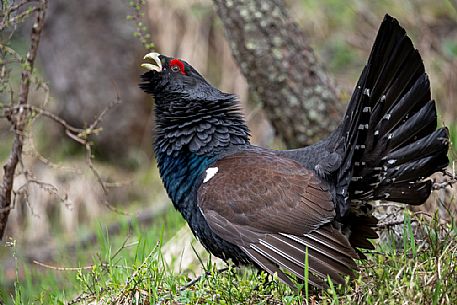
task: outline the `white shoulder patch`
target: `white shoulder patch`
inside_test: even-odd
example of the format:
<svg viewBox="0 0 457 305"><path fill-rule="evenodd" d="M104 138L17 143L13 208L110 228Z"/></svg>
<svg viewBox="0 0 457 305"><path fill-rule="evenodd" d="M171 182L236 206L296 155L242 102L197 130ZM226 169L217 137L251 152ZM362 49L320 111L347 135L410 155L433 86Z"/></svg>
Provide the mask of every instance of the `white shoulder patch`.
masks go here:
<svg viewBox="0 0 457 305"><path fill-rule="evenodd" d="M218 167L211 167L207 169L206 172L207 173L205 179L204 177L203 183L205 183L209 181L209 180L215 176L218 171Z"/></svg>

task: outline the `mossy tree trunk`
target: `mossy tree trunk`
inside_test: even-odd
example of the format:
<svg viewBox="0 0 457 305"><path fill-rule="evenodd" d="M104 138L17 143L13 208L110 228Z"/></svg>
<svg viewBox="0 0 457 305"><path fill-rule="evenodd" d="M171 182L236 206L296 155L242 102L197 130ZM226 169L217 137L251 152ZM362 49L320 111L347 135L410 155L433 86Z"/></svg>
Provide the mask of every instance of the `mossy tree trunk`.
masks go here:
<svg viewBox="0 0 457 305"><path fill-rule="evenodd" d="M343 106L338 99L331 81L317 60L302 30L289 17L283 0L214 0L217 11L224 25L227 38L230 44L234 58L239 64L241 71L246 78L252 91L256 93L262 102L268 117L277 133L288 147L292 148L311 144L328 135L338 124L343 110Z"/></svg>

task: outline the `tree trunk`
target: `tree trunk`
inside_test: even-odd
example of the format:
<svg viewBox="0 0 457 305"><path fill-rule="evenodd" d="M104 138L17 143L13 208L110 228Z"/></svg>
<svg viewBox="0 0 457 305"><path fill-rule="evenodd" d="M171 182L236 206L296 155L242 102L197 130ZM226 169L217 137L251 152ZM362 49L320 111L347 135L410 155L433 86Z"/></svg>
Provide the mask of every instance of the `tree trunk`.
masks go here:
<svg viewBox="0 0 457 305"><path fill-rule="evenodd" d="M318 62L303 33L295 22L290 21L283 0L213 0L219 15L224 25L227 38L229 40L233 55L248 83L252 92L256 93L262 102L268 117L277 133L289 148L304 146L311 144L325 137L338 125L343 109L343 104L339 102L332 83Z"/></svg>
<svg viewBox="0 0 457 305"><path fill-rule="evenodd" d="M50 1L48 17L43 34L43 42L40 48L41 63L46 77L49 81L51 94L57 98L57 113L75 127L87 127L109 105L116 100L116 94L120 95L122 103L116 106L107 113L101 123L102 131L95 139L95 148L102 159L108 158L120 162L125 161L134 148L149 151L152 147L150 133L152 126L144 123L150 121L150 114L151 103L146 100L144 95L138 88L140 70L139 65L145 51L138 39L134 37L135 26L126 19L131 10L127 1L119 0L104 1L100 0L86 0L78 1L55 0Z"/></svg>

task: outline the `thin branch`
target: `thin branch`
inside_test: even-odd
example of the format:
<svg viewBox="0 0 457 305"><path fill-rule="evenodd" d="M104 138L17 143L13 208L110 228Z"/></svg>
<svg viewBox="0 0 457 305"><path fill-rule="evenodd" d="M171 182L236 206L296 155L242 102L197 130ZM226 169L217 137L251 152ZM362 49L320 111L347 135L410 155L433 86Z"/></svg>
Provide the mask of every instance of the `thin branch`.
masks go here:
<svg viewBox="0 0 457 305"><path fill-rule="evenodd" d="M103 119L106 114L113 108L122 102L121 101L121 100L117 85L115 84L117 83L113 82L113 86L115 90L116 94L116 98L97 116L93 123L92 123L88 129L89 130L97 130L97 127Z"/></svg>
<svg viewBox="0 0 457 305"><path fill-rule="evenodd" d="M149 263L150 258L155 254L160 245L160 242L157 242L153 249L152 249L148 255L143 261L139 267L130 275L125 284L123 288L116 298L113 300L113 304L119 304L119 302L121 298L125 293L132 282L136 280L138 273L142 271L146 264Z"/></svg>
<svg viewBox="0 0 457 305"><path fill-rule="evenodd" d="M18 1L16 4L6 5L6 7L3 7L4 4L2 0L2 7L0 11L0 16L2 19L0 23L0 31L2 31L11 24L15 24L19 20L18 15L17 16L10 19L10 16L20 10L23 6L28 5L34 2L38 2L40 0L21 0L23 1ZM36 11L36 7L32 7L31 11L26 9L21 13L18 14L22 16L20 18L24 18Z"/></svg>
<svg viewBox="0 0 457 305"><path fill-rule="evenodd" d="M77 135L77 134L84 133L86 129L73 127L69 124L63 119L56 115L42 108L31 105L16 105L11 107L5 107L5 111L4 109L5 116L10 117L17 114L21 111L25 111L30 112L35 115L41 115L46 117L52 120L61 125L64 129L69 131Z"/></svg>
<svg viewBox="0 0 457 305"><path fill-rule="evenodd" d="M92 265L80 267L61 267L53 266L34 260L33 259L33 263L45 268L54 270L59 271L76 271L89 270L93 269L96 265Z"/></svg>
<svg viewBox="0 0 457 305"><path fill-rule="evenodd" d="M77 174L82 175L82 171L80 169L73 166L68 166L55 163L44 156L40 153L36 145L35 144L34 138L30 135L28 144L30 145L30 148L32 156L37 159L43 163L48 167L54 169L68 172L72 172Z"/></svg>
<svg viewBox="0 0 457 305"><path fill-rule="evenodd" d="M457 182L457 178L454 173L451 173L451 172L447 170L443 172L443 180L441 181L434 181L432 187L433 191L434 190L444 189L450 186L451 188Z"/></svg>
<svg viewBox="0 0 457 305"><path fill-rule="evenodd" d="M30 10L26 10L11 18L7 20L3 20L2 24L0 26L0 30L4 30L5 28L11 24L16 24L20 22L30 15L31 14L36 13L34 12L39 13L41 9L41 7L37 6L36 7L32 7Z"/></svg>
<svg viewBox="0 0 457 305"><path fill-rule="evenodd" d="M393 227L399 225L403 225L404 223L404 219L403 219L396 221L392 221L378 224L376 227L377 229L381 230ZM411 218L411 223L414 222L415 222L418 220L412 219Z"/></svg>
<svg viewBox="0 0 457 305"><path fill-rule="evenodd" d="M11 206L11 196L16 167L22 156L23 142L23 133L26 122L26 116L23 108L19 108L17 115L8 117L8 118L13 125L15 130L15 136L12 149L9 157L4 166L4 174L0 190L0 209L6 209ZM28 104L28 99L29 89L31 81L31 77L36 56L44 23L47 4L47 0L42 0L37 7L39 8L36 13L36 20L32 28L31 39L31 44L26 58L25 67L22 72L19 98L18 103L20 106L24 106ZM0 239L2 239L4 234L10 210L6 210L0 213Z"/></svg>
<svg viewBox="0 0 457 305"><path fill-rule="evenodd" d="M109 209L119 214L126 215L130 214L120 210L111 205L108 200L109 194L106 185L101 176L93 164L92 159L92 148L91 143L86 140L85 146L86 150L86 161L90 169L95 177L102 188L105 197L103 201L104 205ZM98 126L103 119L104 116L115 106L121 103L120 96L117 87L115 83L112 83L115 89L116 95L116 99L112 102L101 112L90 126L89 128L85 130L84 134L79 133L78 137L81 138L81 137L96 133L98 129Z"/></svg>
<svg viewBox="0 0 457 305"><path fill-rule="evenodd" d="M28 186L32 184L34 184L38 186L41 190L45 191L49 194L56 197L59 201L63 202L66 206L69 206L68 200L68 196L67 194L63 194L63 195L59 193L59 189L54 185L53 184L38 180L36 177L34 177L32 173L25 171L24 174L26 181L25 183L16 190L16 193L27 193L24 189Z"/></svg>
<svg viewBox="0 0 457 305"><path fill-rule="evenodd" d="M14 12L18 10L23 6L32 2L36 2L39 0L24 0L17 2L18 3L12 5L8 8L8 12L10 13Z"/></svg>
<svg viewBox="0 0 457 305"><path fill-rule="evenodd" d="M32 114L32 116L37 116L41 115L50 119L63 127L67 136L78 143L84 146L86 151L86 161L89 168L97 180L103 190L104 196L103 204L110 210L123 215L128 215L128 213L121 211L110 204L108 200L109 195L107 187L111 187L115 184L105 182L97 170L92 161L93 156L92 153L92 143L88 140L89 136L97 134L101 129L98 127L107 113L113 108L121 102L120 96L116 84L113 84L116 94L116 98L99 114L88 128L77 128L69 124L63 119L56 115L42 108L30 105L18 105L10 107L4 107L4 115L7 117L13 117L17 115L21 115Z"/></svg>
<svg viewBox="0 0 457 305"><path fill-rule="evenodd" d="M131 215L128 213L118 209L112 205L111 204L108 200L109 193L105 184L101 176L95 167L92 161L92 147L90 143L86 143L85 148L86 146L86 161L91 171L96 178L102 189L104 194L105 199L104 197L103 203L108 209L119 214L124 215Z"/></svg>
<svg viewBox="0 0 457 305"><path fill-rule="evenodd" d="M67 303L65 304L67 305L71 305L83 302L85 302L87 303L95 298L95 293L83 293L81 294Z"/></svg>
<svg viewBox="0 0 457 305"><path fill-rule="evenodd" d="M126 266L116 265L112 265L108 263L93 264L91 265L79 267L64 267L54 266L47 264L34 260L33 263L42 267L58 271L74 271L91 270L95 267L108 268L114 268L131 270L133 268Z"/></svg>
<svg viewBox="0 0 457 305"><path fill-rule="evenodd" d="M198 282L204 277L202 276L208 276L212 274L210 271L207 271L205 272L194 279L190 281L179 289L181 291L183 291L192 286ZM228 267L223 267L225 268L218 269L216 272L219 274L224 272L228 270L230 268Z"/></svg>

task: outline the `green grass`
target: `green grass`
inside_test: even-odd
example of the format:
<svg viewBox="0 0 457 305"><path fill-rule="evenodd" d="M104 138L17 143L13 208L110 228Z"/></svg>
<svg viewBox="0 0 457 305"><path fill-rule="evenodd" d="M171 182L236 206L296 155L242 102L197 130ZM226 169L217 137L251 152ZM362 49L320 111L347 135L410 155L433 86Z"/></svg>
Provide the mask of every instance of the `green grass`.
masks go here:
<svg viewBox="0 0 457 305"><path fill-rule="evenodd" d="M119 221L121 225L120 232L114 236L109 237L106 233L107 225L99 223L93 230L97 236L97 240L91 247L78 249L72 254L67 252L62 245L56 249L55 263L50 264L54 267L67 268L67 270L58 270L37 265L26 263L22 253L22 246L18 245L3 249L9 251L6 255L15 256L17 273L17 279L14 285L8 284L5 278L1 276L6 272L0 264L0 299L7 304L62 304L70 300L83 291L95 292L97 296L101 297L100 291L108 288L115 289L128 278L134 268L145 261L145 257L155 248L156 243L171 238L177 230L182 227L184 221L179 213L170 208L169 212L155 220L152 226L146 227L134 222L130 227L126 221Z"/></svg>
<svg viewBox="0 0 457 305"><path fill-rule="evenodd" d="M329 302L325 304L452 304L457 302L457 275L455 271L457 267L457 229L455 224L439 225L435 222L425 225L425 239L419 247L412 234L410 218L405 217L405 230L403 252L393 247L394 243L378 245L376 251L380 254L370 254L367 261L361 265L361 273L354 286L341 290L338 302Z"/></svg>
<svg viewBox="0 0 457 305"><path fill-rule="evenodd" d="M127 227L123 229L123 238L110 238L105 232L103 226L99 226L97 248L79 253L77 269L63 271L34 265L27 266L23 269L20 281L16 281L15 288L8 294L0 294L7 304L66 304L72 300L79 304L84 304L96 300L103 304L203 304L312 304L316 302L322 304L455 304L457 299L457 230L455 223L443 225L435 221L422 224L426 233L423 241L416 241L413 235L409 213L405 214L403 247L395 247L396 243L378 244L375 251L367 254L368 260L359 262L360 270L356 278L343 287L333 285L330 281L330 288L314 296L315 291L306 289L307 285L303 285L302 295L298 295L289 288L264 274L248 268L234 268L230 264L226 272L217 272L215 264L210 260L203 262L204 271L201 280L182 290L191 279L185 274L177 274L168 269L163 260L161 246L183 223L178 213L171 211L151 228L146 229L136 226L129 232ZM69 263L59 263L59 266L76 266ZM18 257L18 265L22 264Z"/></svg>

